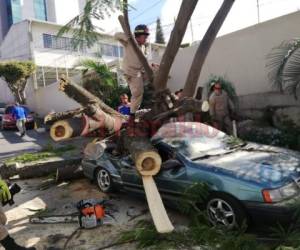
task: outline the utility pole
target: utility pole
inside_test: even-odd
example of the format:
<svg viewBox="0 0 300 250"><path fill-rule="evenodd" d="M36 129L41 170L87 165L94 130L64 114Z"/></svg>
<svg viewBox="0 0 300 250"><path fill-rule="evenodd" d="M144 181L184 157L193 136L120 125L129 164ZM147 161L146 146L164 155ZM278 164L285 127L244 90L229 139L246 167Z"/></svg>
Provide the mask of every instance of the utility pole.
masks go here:
<svg viewBox="0 0 300 250"><path fill-rule="evenodd" d="M258 23L260 23L260 11L259 0L257 0L257 15Z"/></svg>
<svg viewBox="0 0 300 250"><path fill-rule="evenodd" d="M191 34L192 44L194 41L194 36L192 23L192 19L190 19L190 24Z"/></svg>

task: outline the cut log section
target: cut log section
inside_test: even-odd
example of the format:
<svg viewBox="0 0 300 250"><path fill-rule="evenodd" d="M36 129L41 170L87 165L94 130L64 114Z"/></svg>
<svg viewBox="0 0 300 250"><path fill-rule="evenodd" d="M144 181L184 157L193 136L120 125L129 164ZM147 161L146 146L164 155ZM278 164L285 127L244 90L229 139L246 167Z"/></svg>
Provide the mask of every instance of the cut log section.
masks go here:
<svg viewBox="0 0 300 250"><path fill-rule="evenodd" d="M72 137L80 135L83 129L83 125L82 118L69 118L71 119L61 120L56 122L51 126L50 130L50 134L51 138L55 141L60 141L65 140Z"/></svg>
<svg viewBox="0 0 300 250"><path fill-rule="evenodd" d="M157 174L161 167L161 158L160 156L147 137L140 137L136 136L132 137L125 134L124 137L124 145L128 151L129 151L137 169L142 177L146 196L148 203L149 209L157 231L160 233L168 233L173 231L174 227L170 221L157 188L152 176Z"/></svg>
<svg viewBox="0 0 300 250"><path fill-rule="evenodd" d="M156 228L159 233L168 233L173 232L174 228L167 214L160 195L157 188L152 176L142 176L143 182L144 187L148 204L149 208L154 224Z"/></svg>

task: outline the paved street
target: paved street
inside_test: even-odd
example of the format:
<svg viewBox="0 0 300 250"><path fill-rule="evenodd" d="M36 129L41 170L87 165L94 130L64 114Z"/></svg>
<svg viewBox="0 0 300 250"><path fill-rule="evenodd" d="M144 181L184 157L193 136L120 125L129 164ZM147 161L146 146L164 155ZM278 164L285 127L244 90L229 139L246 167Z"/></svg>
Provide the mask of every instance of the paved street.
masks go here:
<svg viewBox="0 0 300 250"><path fill-rule="evenodd" d="M14 130L5 130L0 132L0 159L1 159L13 156L24 152L28 152L37 151L39 150L48 143L53 142L49 136L48 132L39 133L35 130L31 130L27 131L27 135L21 138L18 132Z"/></svg>
<svg viewBox="0 0 300 250"><path fill-rule="evenodd" d="M69 144L76 145L77 148L82 148L90 141L94 138L84 137L79 137L67 140L63 142L55 142L51 139L49 135L49 131L40 133L35 130L31 130L27 131L27 135L21 138L19 135L19 132L12 130L6 130L4 131L0 131L0 160L6 158L10 157L26 152L33 152L41 150L45 146L50 143L52 146L59 145L65 145Z"/></svg>

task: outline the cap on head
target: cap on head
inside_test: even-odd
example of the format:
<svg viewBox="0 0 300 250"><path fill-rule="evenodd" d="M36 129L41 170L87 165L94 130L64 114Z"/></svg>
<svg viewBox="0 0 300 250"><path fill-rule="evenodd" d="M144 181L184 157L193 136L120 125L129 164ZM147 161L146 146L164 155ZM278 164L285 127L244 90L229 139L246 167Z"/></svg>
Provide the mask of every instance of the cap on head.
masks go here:
<svg viewBox="0 0 300 250"><path fill-rule="evenodd" d="M148 37L149 33L150 35L148 27L146 25L142 24L138 25L135 27L135 28L134 32L135 36L143 35L147 35Z"/></svg>

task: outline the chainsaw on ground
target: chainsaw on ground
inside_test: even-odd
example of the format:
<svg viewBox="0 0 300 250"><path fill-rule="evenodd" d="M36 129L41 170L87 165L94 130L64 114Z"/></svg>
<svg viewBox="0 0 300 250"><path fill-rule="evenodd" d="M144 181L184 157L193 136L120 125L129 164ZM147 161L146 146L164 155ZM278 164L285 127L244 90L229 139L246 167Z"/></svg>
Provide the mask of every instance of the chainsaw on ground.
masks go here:
<svg viewBox="0 0 300 250"><path fill-rule="evenodd" d="M55 214L51 215L34 215L30 217L29 222L35 224L45 224L68 223L78 223L80 227L85 229L94 228L101 225L111 224L115 218L105 210L105 200L86 199L79 201L76 205L77 210L78 208L78 212L70 214L59 215Z"/></svg>

